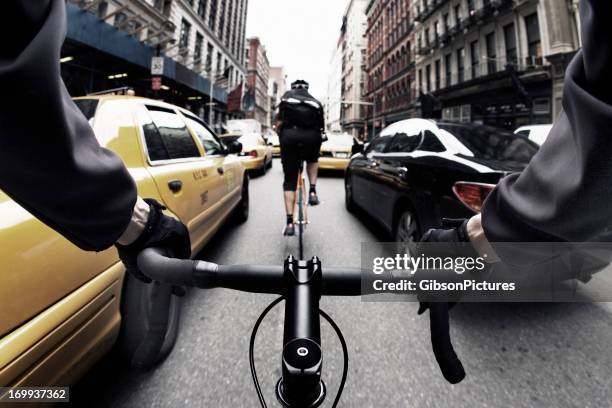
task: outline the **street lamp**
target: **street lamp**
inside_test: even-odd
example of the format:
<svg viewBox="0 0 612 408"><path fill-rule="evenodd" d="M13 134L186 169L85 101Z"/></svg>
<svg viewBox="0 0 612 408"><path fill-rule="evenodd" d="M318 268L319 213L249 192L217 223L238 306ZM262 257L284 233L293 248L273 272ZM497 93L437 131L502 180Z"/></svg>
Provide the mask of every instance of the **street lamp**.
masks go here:
<svg viewBox="0 0 612 408"><path fill-rule="evenodd" d="M372 118L372 137L374 137L375 130L376 112L376 106L374 102L358 101L340 100L340 103L350 105L350 104L357 105L371 106L373 107Z"/></svg>

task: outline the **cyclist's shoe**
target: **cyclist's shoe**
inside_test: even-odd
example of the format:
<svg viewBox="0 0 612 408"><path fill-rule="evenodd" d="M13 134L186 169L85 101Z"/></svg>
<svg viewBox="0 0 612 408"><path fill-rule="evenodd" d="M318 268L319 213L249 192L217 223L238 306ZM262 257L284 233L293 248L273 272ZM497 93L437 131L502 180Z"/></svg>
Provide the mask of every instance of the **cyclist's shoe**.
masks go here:
<svg viewBox="0 0 612 408"><path fill-rule="evenodd" d="M286 225L283 231L283 235L286 236L294 236L295 234L295 225L292 223Z"/></svg>
<svg viewBox="0 0 612 408"><path fill-rule="evenodd" d="M320 204L317 193L315 192L311 192L309 195L308 204L311 206L315 206Z"/></svg>

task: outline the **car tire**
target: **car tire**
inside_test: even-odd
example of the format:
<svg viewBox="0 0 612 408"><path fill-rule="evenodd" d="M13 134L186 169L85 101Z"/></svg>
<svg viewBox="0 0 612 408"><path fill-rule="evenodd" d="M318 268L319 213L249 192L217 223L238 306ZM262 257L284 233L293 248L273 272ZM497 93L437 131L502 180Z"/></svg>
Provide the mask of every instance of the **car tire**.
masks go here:
<svg viewBox="0 0 612 408"><path fill-rule="evenodd" d="M394 231L394 240L403 247L401 248L409 251L413 251L420 240L420 233L419 227L415 213L412 209L405 209L401 211L396 219Z"/></svg>
<svg viewBox="0 0 612 408"><path fill-rule="evenodd" d="M354 200L352 190L353 192L352 185L352 177L348 173L345 178L345 206L348 212L353 212L356 210L356 206Z"/></svg>
<svg viewBox="0 0 612 408"><path fill-rule="evenodd" d="M243 185L241 193L241 199L239 203L234 211L234 220L237 224L241 224L247 221L249 216L249 208L250 204L249 191L249 181L248 176L245 172Z"/></svg>
<svg viewBox="0 0 612 408"><path fill-rule="evenodd" d="M273 158L271 157L269 162L268 165L268 169L272 169L273 165Z"/></svg>
<svg viewBox="0 0 612 408"><path fill-rule="evenodd" d="M175 344L178 335L181 309L181 298L175 295L173 286L157 282L147 283L141 282L130 274L126 274L122 296L121 305L122 322L119 343L120 348L127 362L131 367L143 370L149 370L162 361L169 355Z"/></svg>

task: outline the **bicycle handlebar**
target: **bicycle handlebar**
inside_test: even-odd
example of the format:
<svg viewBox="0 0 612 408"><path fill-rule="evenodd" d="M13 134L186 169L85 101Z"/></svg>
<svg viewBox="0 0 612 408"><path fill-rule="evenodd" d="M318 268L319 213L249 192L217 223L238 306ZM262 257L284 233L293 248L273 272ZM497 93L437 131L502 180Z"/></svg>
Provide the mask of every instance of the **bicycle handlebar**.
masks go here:
<svg viewBox="0 0 612 408"><path fill-rule="evenodd" d="M169 284L203 288L225 288L254 293L283 294L286 284L284 277L284 267L275 265L220 265L206 261L186 260L165 257L157 249L149 248L142 251L138 258L138 266L148 276L154 280ZM363 270L359 268L333 267L325 267L322 272L321 295L330 296L361 296L361 278Z"/></svg>
<svg viewBox="0 0 612 408"><path fill-rule="evenodd" d="M202 261L169 258L161 254L157 249L147 248L138 257L138 266L144 274L157 281L169 284L203 288L225 288L248 292L287 295L288 288L295 287L295 284L308 285L313 283L298 276L295 281L287 281L286 266L254 265L236 265L228 266ZM454 385L465 377L465 371L455 352L450 337L448 303L433 303L429 304L431 338L432 346L436 359L445 379ZM361 281L363 268L326 267L321 269L317 290L321 296L358 296L362 294ZM286 314L296 312L287 308L292 299L286 303Z"/></svg>

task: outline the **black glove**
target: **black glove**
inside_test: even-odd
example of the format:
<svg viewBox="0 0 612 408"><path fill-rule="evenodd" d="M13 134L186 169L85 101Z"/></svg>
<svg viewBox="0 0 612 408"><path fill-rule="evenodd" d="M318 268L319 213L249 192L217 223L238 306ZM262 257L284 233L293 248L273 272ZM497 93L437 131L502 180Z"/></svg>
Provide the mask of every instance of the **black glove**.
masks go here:
<svg viewBox="0 0 612 408"><path fill-rule="evenodd" d="M463 380L465 372L461 362L455 352L450 338L449 321L449 310L457 303L445 301L440 302L430 301L421 301L418 311L419 316L429 309L430 313L431 337L432 346L436 359L444 376L450 383L455 384ZM421 242L432 243L444 243L449 244L440 249L430 248L426 251L428 256L440 256L445 257L452 256L477 256L476 252L471 246L465 244L470 242L467 230L467 220L455 220L443 219L443 229L430 229L423 236ZM444 296L447 300L448 293Z"/></svg>
<svg viewBox="0 0 612 408"><path fill-rule="evenodd" d="M475 258L478 255L471 245L465 245L469 242L469 237L467 231L467 219L444 219L443 220L443 228L439 229L430 229L422 236L421 243L442 243L447 244L438 249L433 246L427 248L427 256L452 257L467 256ZM420 315L430 308L430 303L425 301L421 301L418 313ZM449 311L457 302L448 302ZM459 297L459 293L452 297ZM448 294L446 294L445 298L448 298Z"/></svg>
<svg viewBox="0 0 612 408"><path fill-rule="evenodd" d="M180 221L172 217L164 215L162 211L167 208L152 198L143 200L150 205L150 211L145 228L141 235L132 244L124 246L119 244L116 244L121 261L124 263L128 272L138 279L149 284L152 280L141 272L137 266L137 257L143 249L153 247L165 250L167 256L183 259L189 258L191 254L190 236L187 227Z"/></svg>

